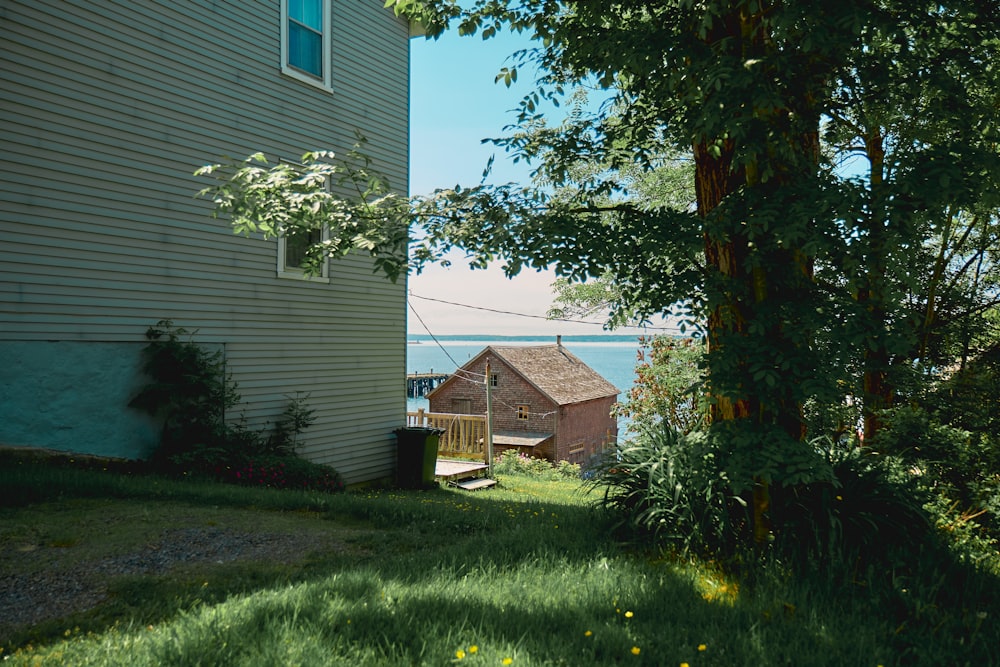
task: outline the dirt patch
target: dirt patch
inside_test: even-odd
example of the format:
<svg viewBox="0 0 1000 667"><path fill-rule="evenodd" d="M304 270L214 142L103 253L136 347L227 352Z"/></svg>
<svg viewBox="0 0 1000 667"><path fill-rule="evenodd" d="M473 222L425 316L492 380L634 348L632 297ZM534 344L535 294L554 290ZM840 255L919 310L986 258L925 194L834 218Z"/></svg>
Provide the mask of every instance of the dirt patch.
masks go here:
<svg viewBox="0 0 1000 667"><path fill-rule="evenodd" d="M362 555L363 551L345 537L355 531L340 531L328 522L300 517L287 517L290 523L301 528L293 532L257 531L216 526L176 528L160 532L139 547L94 558L81 559L81 554L92 554L93 550L77 549L77 541L93 538L70 536L54 540L36 528L7 531L6 539L0 540L0 638L11 631L93 608L107 599L110 584L118 577L134 575L161 575L183 566L222 567L238 562L296 565L319 553L327 554L353 552ZM307 521L313 525L304 530L301 524Z"/></svg>

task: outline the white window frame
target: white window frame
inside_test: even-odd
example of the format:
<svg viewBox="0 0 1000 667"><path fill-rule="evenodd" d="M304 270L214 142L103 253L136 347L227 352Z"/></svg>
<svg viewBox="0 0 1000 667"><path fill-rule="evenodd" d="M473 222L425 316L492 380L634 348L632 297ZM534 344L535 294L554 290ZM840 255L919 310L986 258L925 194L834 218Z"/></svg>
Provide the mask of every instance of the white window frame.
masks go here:
<svg viewBox="0 0 1000 667"><path fill-rule="evenodd" d="M316 275L309 275L300 267L287 266L287 240L283 234L279 234L277 238L277 276L281 278L317 282L329 282L329 257L324 258L320 274ZM323 228L320 235L321 241L329 241L329 229ZM281 162L300 168L304 168L302 164L291 160L281 159ZM325 186L328 191L332 188L332 184L328 177ZM287 0L282 0L283 7Z"/></svg>
<svg viewBox="0 0 1000 667"><path fill-rule="evenodd" d="M332 60L331 15L331 0L322 0L322 24L323 28L322 37L322 76L318 77L289 64L289 32L288 28L289 20L288 4L289 0L281 0L281 70L283 74L333 93L331 73Z"/></svg>
<svg viewBox="0 0 1000 667"><path fill-rule="evenodd" d="M304 280L314 282L329 282L329 258L324 258L320 274L316 275L307 275L304 269L297 267L293 267L287 266L287 242L284 235L279 235L277 239L277 277L287 279ZM323 228L321 237L324 241L329 239L329 231Z"/></svg>

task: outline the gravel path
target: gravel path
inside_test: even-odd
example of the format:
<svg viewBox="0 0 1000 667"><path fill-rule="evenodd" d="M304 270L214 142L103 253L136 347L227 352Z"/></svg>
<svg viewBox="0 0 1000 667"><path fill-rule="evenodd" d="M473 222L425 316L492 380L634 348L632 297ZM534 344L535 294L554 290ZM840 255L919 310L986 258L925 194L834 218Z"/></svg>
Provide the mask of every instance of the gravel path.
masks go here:
<svg viewBox="0 0 1000 667"><path fill-rule="evenodd" d="M319 549L343 549L344 545L334 539L305 534L246 533L218 528L185 528L166 532L152 543L135 552L91 561L47 568L43 571L26 574L0 575L0 633L22 626L28 626L94 607L107 598L107 584L114 577L126 575L155 575L164 573L181 564L214 563L220 565L243 560L262 562L297 562ZM0 554L0 559L32 559L32 550L22 549Z"/></svg>

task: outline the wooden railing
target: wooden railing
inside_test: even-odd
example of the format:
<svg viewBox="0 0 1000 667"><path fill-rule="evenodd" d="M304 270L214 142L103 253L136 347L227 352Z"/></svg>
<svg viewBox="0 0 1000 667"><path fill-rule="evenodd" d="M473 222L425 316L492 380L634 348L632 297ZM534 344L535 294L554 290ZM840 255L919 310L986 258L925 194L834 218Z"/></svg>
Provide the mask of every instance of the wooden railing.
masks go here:
<svg viewBox="0 0 1000 667"><path fill-rule="evenodd" d="M438 451L439 456L461 458L486 460L485 442L486 438L486 418L482 415L473 415L438 413L429 413L421 409L416 412L407 412L407 426L430 427L444 429L444 433L440 437Z"/></svg>

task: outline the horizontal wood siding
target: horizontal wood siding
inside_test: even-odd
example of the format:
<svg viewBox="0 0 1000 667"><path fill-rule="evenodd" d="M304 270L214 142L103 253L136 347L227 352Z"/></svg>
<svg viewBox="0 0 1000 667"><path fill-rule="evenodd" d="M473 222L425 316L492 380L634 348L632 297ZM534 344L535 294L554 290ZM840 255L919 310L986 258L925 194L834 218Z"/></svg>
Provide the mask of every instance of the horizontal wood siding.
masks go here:
<svg viewBox="0 0 1000 667"><path fill-rule="evenodd" d="M560 409L559 422L559 436L556 445L555 458L581 464L586 463L595 455L601 453L611 444L617 442L617 419L610 414L617 398L612 396L564 406Z"/></svg>
<svg viewBox="0 0 1000 667"><path fill-rule="evenodd" d="M491 388L492 428L494 432L502 431L552 434L556 436L531 450L534 457L555 460L554 442L558 439L558 407L542 394L517 371L501 359L493 358L490 362L490 375L497 375L497 385ZM468 378L485 378L487 357L486 353L481 353L461 367L464 373L453 375L428 395L430 412L451 413L456 400L469 400L471 414L485 415L486 411L486 388L482 380L469 382ZM529 417L526 421L517 418L518 405L528 405Z"/></svg>
<svg viewBox="0 0 1000 667"><path fill-rule="evenodd" d="M207 182L191 175L200 165L261 150L273 158L297 158L310 149L350 150L359 132L368 140L367 151L400 192L408 186L408 28L377 0L333 0L333 94L280 73L280 6L278 0L137 2L100 0L6 0L0 12L0 341L142 341L146 328L164 317L198 334L195 340L222 345L245 403L239 410L255 426L274 420L295 391L307 392L319 420L303 435L305 456L335 466L350 484L392 475L394 463L394 429L405 423L405 283L393 284L373 273L371 259L356 255L331 265L329 283L280 279L276 277L277 242L235 236L225 221L211 219L211 204L194 196Z"/></svg>

